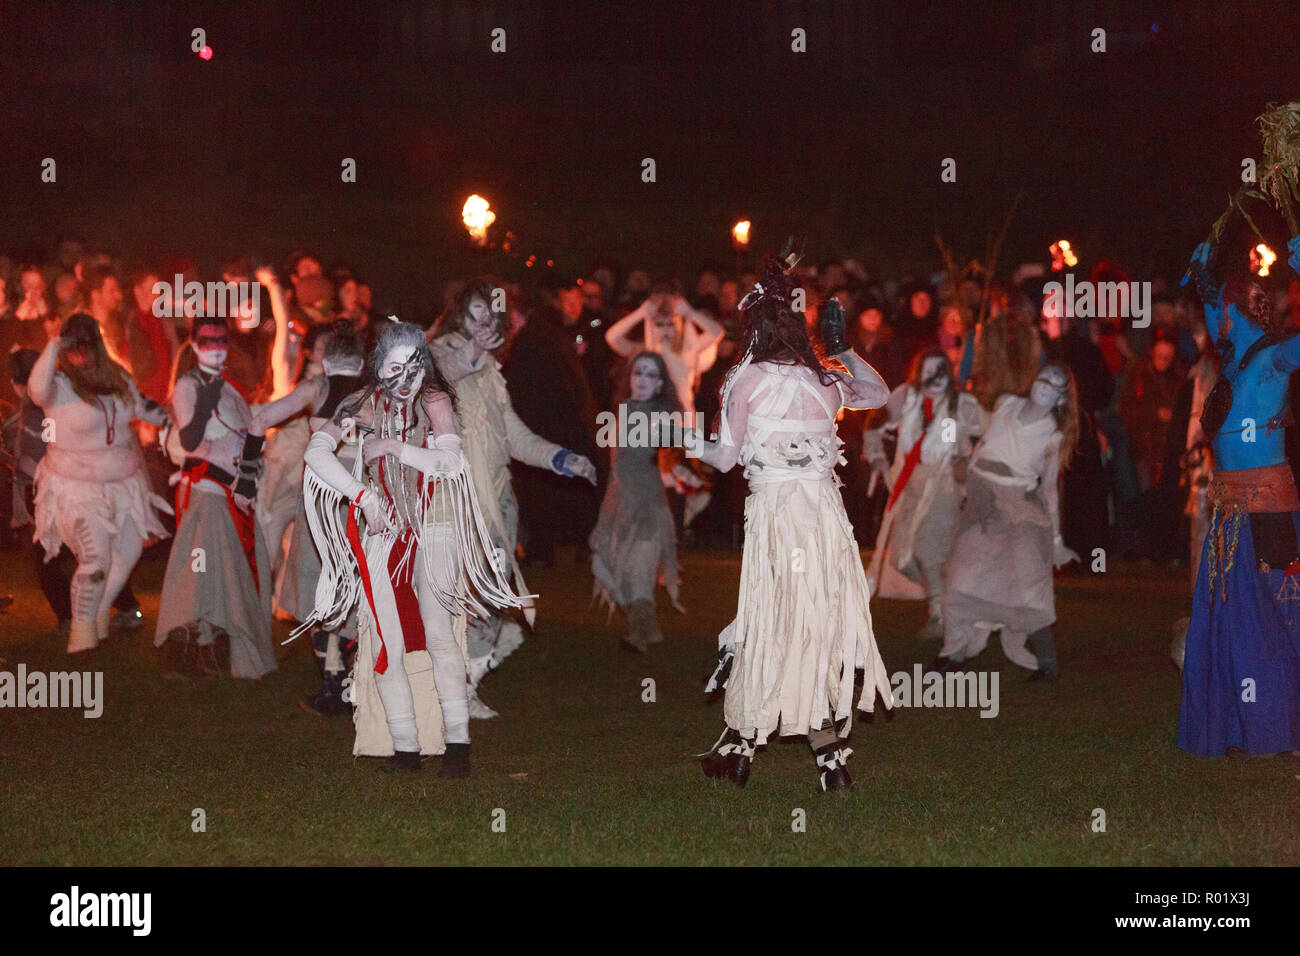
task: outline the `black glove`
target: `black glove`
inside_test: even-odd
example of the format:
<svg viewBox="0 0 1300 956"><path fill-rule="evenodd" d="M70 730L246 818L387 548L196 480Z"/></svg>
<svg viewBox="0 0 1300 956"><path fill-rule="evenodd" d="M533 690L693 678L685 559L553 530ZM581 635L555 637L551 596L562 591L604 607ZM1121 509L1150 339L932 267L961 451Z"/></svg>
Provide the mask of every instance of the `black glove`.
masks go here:
<svg viewBox="0 0 1300 956"><path fill-rule="evenodd" d="M245 435L238 467L238 476L233 491L250 499L255 496L260 469L260 461L265 440L263 436Z"/></svg>
<svg viewBox="0 0 1300 956"><path fill-rule="evenodd" d="M197 386L194 411L191 420L179 430L182 447L188 452L194 451L202 441L208 421L215 411L220 399L225 380L218 376L211 381Z"/></svg>
<svg viewBox="0 0 1300 956"><path fill-rule="evenodd" d="M846 338L846 322L844 312L837 298L831 298L822 308L819 319L821 333L827 356L836 356L848 350L848 344Z"/></svg>

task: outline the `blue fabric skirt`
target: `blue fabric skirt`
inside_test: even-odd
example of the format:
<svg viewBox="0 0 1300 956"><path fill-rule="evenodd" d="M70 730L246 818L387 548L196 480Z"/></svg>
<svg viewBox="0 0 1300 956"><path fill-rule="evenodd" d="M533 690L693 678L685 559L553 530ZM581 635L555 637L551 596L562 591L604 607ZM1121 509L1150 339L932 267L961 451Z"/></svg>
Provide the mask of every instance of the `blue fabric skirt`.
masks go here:
<svg viewBox="0 0 1300 956"><path fill-rule="evenodd" d="M1261 563L1254 540L1261 521L1270 523L1275 532L1289 519L1291 531L1300 542L1300 511L1286 515L1225 515L1223 539L1230 541L1238 521L1236 550L1231 569L1223 575L1224 558L1219 554L1212 587L1209 579L1214 532L1206 536L1195 586L1193 612L1187 633L1178 739L1179 748L1199 755L1223 755L1228 747L1236 746L1253 755L1300 749L1300 573L1287 575L1285 566L1272 567ZM1282 542L1273 549L1281 556L1284 545L1294 557L1295 542Z"/></svg>

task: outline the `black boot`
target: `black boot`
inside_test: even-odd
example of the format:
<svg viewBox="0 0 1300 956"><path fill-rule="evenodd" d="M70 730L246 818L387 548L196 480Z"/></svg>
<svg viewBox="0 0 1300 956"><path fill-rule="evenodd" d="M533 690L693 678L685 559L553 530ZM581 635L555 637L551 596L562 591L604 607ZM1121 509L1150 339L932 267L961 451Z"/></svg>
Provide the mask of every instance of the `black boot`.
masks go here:
<svg viewBox="0 0 1300 956"><path fill-rule="evenodd" d="M439 777L450 778L467 778L470 774L470 743L448 743L438 774Z"/></svg>
<svg viewBox="0 0 1300 956"><path fill-rule="evenodd" d="M738 731L728 728L719 742L712 751L701 759L701 767L706 777L727 779L739 787L744 787L748 780L754 751L754 740L742 737Z"/></svg>
<svg viewBox="0 0 1300 956"><path fill-rule="evenodd" d="M419 751L396 751L385 763L382 768L383 772L390 773L417 773L421 768L421 755Z"/></svg>
<svg viewBox="0 0 1300 956"><path fill-rule="evenodd" d="M852 752L851 748L841 747L841 742L837 740L814 751L817 766L820 772L820 783L823 791L845 790L852 786L852 779L847 770L846 761Z"/></svg>
<svg viewBox="0 0 1300 956"><path fill-rule="evenodd" d="M301 700L300 705L305 709L320 716L329 717L349 716L352 712L352 706L343 699L343 682L346 676L343 672L324 674L320 691Z"/></svg>

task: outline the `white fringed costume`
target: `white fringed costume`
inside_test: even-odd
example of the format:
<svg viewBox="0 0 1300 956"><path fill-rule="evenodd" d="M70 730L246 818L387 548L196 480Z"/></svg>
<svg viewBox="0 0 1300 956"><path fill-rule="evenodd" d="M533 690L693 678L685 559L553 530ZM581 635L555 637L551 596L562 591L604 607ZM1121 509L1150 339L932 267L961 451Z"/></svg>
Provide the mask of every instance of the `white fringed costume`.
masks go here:
<svg viewBox="0 0 1300 956"><path fill-rule="evenodd" d="M316 432L309 445L304 473L305 514L322 561L314 611L294 634L313 628L336 629L354 606L358 607L359 645L352 676L355 730L354 756L390 756L397 750L412 750L411 719L421 754L434 755L445 752L443 713L437 687L450 688L448 700L462 701L465 695L467 615L487 617L493 608L521 607L532 596L513 593L503 563L494 562L492 539L484 520L459 438L454 433L434 438L425 409L418 403L396 404L378 392L366 399L354 415L359 444L349 483L334 470L321 474L339 444L327 431ZM357 499L362 494L375 495L388 507L395 529L369 535ZM371 438L399 438L407 445L400 460L390 455L364 467L365 442ZM428 474L407 461L416 448L437 456L438 467ZM392 724L403 736L395 748Z"/></svg>
<svg viewBox="0 0 1300 956"><path fill-rule="evenodd" d="M910 600L929 600L931 618L941 618L943 583L942 569L951 550L961 501L961 487L955 476L955 460L969 456L973 442L983 432L986 416L974 395L960 392L942 396L926 410L929 400L917 387L906 383L895 388L887 405L888 424L863 434L867 458L883 457L883 432L896 429L898 440L889 474L890 494L866 577L874 596Z"/></svg>
<svg viewBox="0 0 1300 956"><path fill-rule="evenodd" d="M893 703L888 676L875 643L869 607L869 588L853 532L843 506L834 469L842 459L834 422L839 408L822 393L816 373L804 366L762 362L740 366L725 394L719 447L736 445L725 410L731 401L746 403L748 414L738 453L751 489L745 505L745 538L736 618L721 635L720 644L734 646L734 661L725 692L726 725L762 745L772 733L804 735L821 728L828 719L851 721L855 664L866 669L859 709L873 711L877 693L889 708Z"/></svg>
<svg viewBox="0 0 1300 956"><path fill-rule="evenodd" d="M527 587L515 556L518 538L519 506L512 486L509 466L512 459L531 466L554 472L553 461L563 447L532 432L514 411L500 365L489 352L473 360L473 340L457 330L438 337L430 345L430 351L441 372L456 389L457 406L466 457L482 513L494 546L502 552L518 594L526 593ZM495 666L513 651L520 636L512 627L513 639L501 646L503 617L496 615L479 624L472 624L470 655L472 660L491 654ZM523 605L525 618L531 628L536 614L530 600Z"/></svg>

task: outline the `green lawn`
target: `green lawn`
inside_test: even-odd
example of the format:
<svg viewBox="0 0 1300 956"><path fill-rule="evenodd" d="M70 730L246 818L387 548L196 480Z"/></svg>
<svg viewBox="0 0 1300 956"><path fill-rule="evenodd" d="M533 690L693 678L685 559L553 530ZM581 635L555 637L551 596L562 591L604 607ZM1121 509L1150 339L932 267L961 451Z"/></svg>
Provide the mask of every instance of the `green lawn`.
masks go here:
<svg viewBox="0 0 1300 956"><path fill-rule="evenodd" d="M906 710L854 726L851 793L822 795L804 742L774 743L759 754L746 790L703 779L693 755L708 748L721 730L721 704L706 706L701 690L719 630L734 610L739 556L684 553L686 617L662 614L667 640L647 659L621 650L601 611L589 606L590 572L567 555L554 570L533 570L528 583L542 595L538 632L481 689L502 718L474 724L474 776L468 781L439 780L434 759L417 777L381 775L378 761L350 757L351 723L313 718L295 703L314 682L315 668L304 640L278 649L282 669L260 682L167 683L160 680L149 638L163 569L160 560L145 561L135 573L149 632L115 636L93 668L105 671L105 711L97 721L69 711L0 709L0 864L1053 864L1295 864L1300 861L1300 759L1196 759L1174 749L1180 677L1168 657L1170 626L1188 604L1185 573L1116 565L1104 576L1060 580L1058 638L1065 678L1054 685L1031 684L992 647L982 666L1003 668L999 717L981 720L976 710ZM0 621L3 669L65 670L67 661L27 566L7 555L0 566L18 601ZM878 640L891 674L934 655L911 637L921 622L922 607L879 601L874 609ZM206 810L206 833L191 832L192 809ZM1106 833L1091 831L1093 808L1106 811ZM641 702L645 677L656 681L657 702ZM791 832L795 809L806 811L806 832ZM491 827L496 808L505 810L505 833Z"/></svg>

